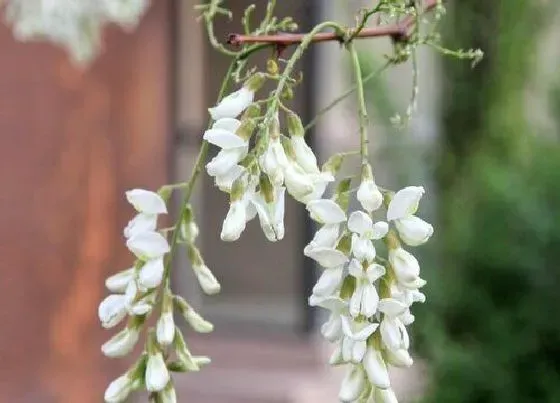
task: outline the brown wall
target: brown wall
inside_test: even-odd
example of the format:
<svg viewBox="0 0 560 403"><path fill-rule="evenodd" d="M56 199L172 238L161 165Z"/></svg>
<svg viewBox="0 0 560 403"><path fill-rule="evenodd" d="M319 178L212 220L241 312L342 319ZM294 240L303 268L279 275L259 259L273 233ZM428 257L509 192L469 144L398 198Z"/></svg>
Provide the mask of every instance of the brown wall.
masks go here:
<svg viewBox="0 0 560 403"><path fill-rule="evenodd" d="M135 33L129 35L115 29L109 33L105 53L88 71L82 72L71 66L62 51L45 44L21 44L14 42L7 28L0 28L0 272L0 402L100 402L107 381L124 367L125 363L104 358L100 352L100 344L114 332L101 330L97 317L97 305L106 292L101 286L106 275L126 267L132 262L123 245L121 230L132 213L124 200L123 191L134 186L155 187L167 181L167 160L169 93L169 44L168 1L158 0Z"/></svg>

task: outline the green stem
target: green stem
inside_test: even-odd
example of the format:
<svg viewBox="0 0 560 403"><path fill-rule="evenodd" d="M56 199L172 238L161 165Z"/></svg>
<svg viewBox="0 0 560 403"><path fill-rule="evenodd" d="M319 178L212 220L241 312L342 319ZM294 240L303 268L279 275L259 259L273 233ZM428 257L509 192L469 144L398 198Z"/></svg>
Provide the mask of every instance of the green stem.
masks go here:
<svg viewBox="0 0 560 403"><path fill-rule="evenodd" d="M164 272L165 283L169 281L171 267L178 244L178 239L180 231L180 227L181 221L185 213L195 185L198 178L203 169L203 166L207 158L209 147L209 143L204 140L201 146L189 179L186 183L184 195L179 211L177 223L170 242L170 252L168 253ZM233 71L237 62L237 58L234 58L230 65L223 81L218 96L218 103L222 98L227 88Z"/></svg>
<svg viewBox="0 0 560 403"><path fill-rule="evenodd" d="M335 107L341 102L357 90L358 86L355 84L350 88L334 100L328 105L319 111L315 116L304 128L305 132L310 129L317 124L318 120L325 114ZM376 70L371 72L366 76L362 80L363 86L372 79L377 77L391 65L391 61L388 61Z"/></svg>
<svg viewBox="0 0 560 403"><path fill-rule="evenodd" d="M314 36L325 28L334 28L338 33L342 35L344 31L341 25L331 21L326 21L314 27L302 40L290 58L280 78L271 100L269 107L262 123L262 127L267 127L277 110L280 102L280 98L294 68L296 63L303 55L308 46L312 43Z"/></svg>
<svg viewBox="0 0 560 403"><path fill-rule="evenodd" d="M362 74L358 54L353 43L348 43L348 50L350 51L352 58L352 62L354 69L358 102L360 131L360 149L362 160L362 165L368 164L368 137L367 130L368 122L367 109L366 109Z"/></svg>

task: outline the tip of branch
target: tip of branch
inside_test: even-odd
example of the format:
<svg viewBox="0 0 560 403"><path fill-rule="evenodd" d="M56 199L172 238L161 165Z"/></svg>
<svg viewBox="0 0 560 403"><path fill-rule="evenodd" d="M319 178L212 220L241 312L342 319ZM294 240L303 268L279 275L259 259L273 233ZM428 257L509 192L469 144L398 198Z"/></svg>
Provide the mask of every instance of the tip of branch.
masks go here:
<svg viewBox="0 0 560 403"><path fill-rule="evenodd" d="M231 33L228 35L227 42L229 44L235 46L240 46L241 42L240 37L240 35L235 33Z"/></svg>

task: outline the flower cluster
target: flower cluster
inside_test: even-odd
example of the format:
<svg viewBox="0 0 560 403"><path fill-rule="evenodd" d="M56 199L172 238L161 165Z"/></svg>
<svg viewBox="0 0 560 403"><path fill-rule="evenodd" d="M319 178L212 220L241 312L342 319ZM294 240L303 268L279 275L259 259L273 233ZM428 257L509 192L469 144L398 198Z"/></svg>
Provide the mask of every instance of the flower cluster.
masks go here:
<svg viewBox="0 0 560 403"><path fill-rule="evenodd" d="M347 218L346 211L348 200L339 192L334 200L322 199L306 204L311 218L322 225L304 251L305 255L313 259L324 269L314 288L309 303L313 306L320 306L330 311L329 318L320 331L327 340L337 344L330 360L331 365L349 364L349 368L341 386L339 398L342 402L368 401L379 403L393 403L398 401L391 387L388 371L389 366L407 367L413 364L409 352L409 338L406 327L415 320L409 309L414 302L424 302L425 297L419 290L426 282L420 278L419 264L412 254L401 247L401 241L408 246L417 246L426 242L433 233L433 227L414 215L423 192L423 187L407 187L393 195L387 194L388 204L386 221L373 222L372 214L382 206L383 198L373 179L369 165L363 168L361 183L356 196L364 211L354 211ZM382 240L388 251L388 260L380 257L373 242Z"/></svg>
<svg viewBox="0 0 560 403"><path fill-rule="evenodd" d="M115 23L125 28L130 29L135 27L149 5L149 0L8 0L6 6L6 17L9 23L12 24L15 37L20 40L47 39L68 49L73 59L78 62L88 62L96 56L101 46L103 24Z"/></svg>
<svg viewBox="0 0 560 403"><path fill-rule="evenodd" d="M155 328L148 330L144 351L130 369L111 383L105 393L105 402L116 403L126 400L131 392L145 387L159 402L166 403L176 402L175 392L169 371L197 371L199 367L209 362L209 358L192 356L179 329L174 322L174 307L178 310L193 329L198 332L209 332L213 330L212 324L203 319L185 300L171 293L165 259L170 251L170 246L162 230L157 231L158 216L167 213L166 203L161 194L141 189L126 191L126 198L138 213L123 230L127 248L137 257L134 266L106 279L106 286L111 293L99 305L98 314L103 328L113 328L128 318L126 326L102 346L103 355L113 358L125 356L133 350L139 339L141 331L148 317L159 307L159 316ZM207 267L194 243L198 230L192 216L192 209L188 205L178 228L174 229L180 242L186 243L194 271L203 290L210 295L220 291L220 285ZM171 351L175 354L176 360L170 360Z"/></svg>
<svg viewBox="0 0 560 403"><path fill-rule="evenodd" d="M225 241L234 241L238 239L249 221L258 216L261 227L267 239L273 242L284 238L284 205L286 192L298 201L305 203L320 198L324 193L328 184L335 180L330 165L320 171L314 153L305 141L303 126L298 116L290 111L285 112L289 136L283 135L280 130L279 111L261 117L258 101L254 103L254 93L262 84L263 78L262 74L256 74L247 81L243 87L227 96L218 105L208 110L215 122L211 128L205 132L203 139L220 148L219 152L206 166L208 174L214 178L216 186L221 190L230 194L230 208L224 220L221 232L221 239ZM258 129L254 147L250 150L250 141L256 128ZM241 120L236 118L243 113Z"/></svg>

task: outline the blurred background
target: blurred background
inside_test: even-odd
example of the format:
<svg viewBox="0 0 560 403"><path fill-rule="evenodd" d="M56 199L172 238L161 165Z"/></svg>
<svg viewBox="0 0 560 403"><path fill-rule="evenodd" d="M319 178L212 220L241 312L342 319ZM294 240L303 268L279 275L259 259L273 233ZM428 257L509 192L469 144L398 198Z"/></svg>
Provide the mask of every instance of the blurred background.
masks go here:
<svg viewBox="0 0 560 403"><path fill-rule="evenodd" d="M414 335L415 367L393 375L395 389L403 402L447 403L560 402L560 322L554 317L560 302L560 145L560 5L553 1L498 0L465 0L451 3L442 32L445 47L483 49L486 58L473 70L468 62L447 59L426 48L419 53L420 91L418 110L406 132L391 130L390 117L406 110L411 91L411 65L398 66L367 85L366 93L373 124L370 131L372 158L378 182L388 188L422 184L428 189L420 211L437 229L431 242L416 252L421 256L428 302L415 308ZM0 257L4 274L0 286L0 402L101 402L106 384L128 366L127 360L109 360L101 355L100 346L112 333L101 329L95 312L104 295L103 278L131 264L120 234L132 213L124 198L124 190L135 187L153 188L188 177L207 121L206 109L213 101L228 61L211 50L193 11L195 0L155 0L137 30L131 33L108 28L103 55L86 71L73 66L63 51L48 44L17 44L6 26L0 26L0 129ZM307 298L316 276L314 265L300 253L313 231L302 207L292 203L287 208L285 240L270 245L253 221L238 243L220 243L218 233L228 202L206 177L197 190L195 204L205 259L223 285L221 295L203 298L183 255L174 269L176 291L185 295L216 327L211 335L188 334L189 347L196 353L212 355L213 363L201 372L177 377L180 400L196 403L326 403L335 401L341 374L325 365L330 350L315 333L322 314L307 307ZM346 56L335 43L315 46L299 65L307 78L293 104L306 121L353 83ZM323 161L333 152L358 148L356 114L351 98L320 120L309 136ZM292 15L303 32L319 20L332 18L352 25L355 11L368 2L355 0L279 1L278 15ZM389 39L360 42L360 53L365 75L379 67L391 49ZM250 1L232 0L225 3L238 17ZM217 27L219 36L239 30L238 22L225 22Z"/></svg>

